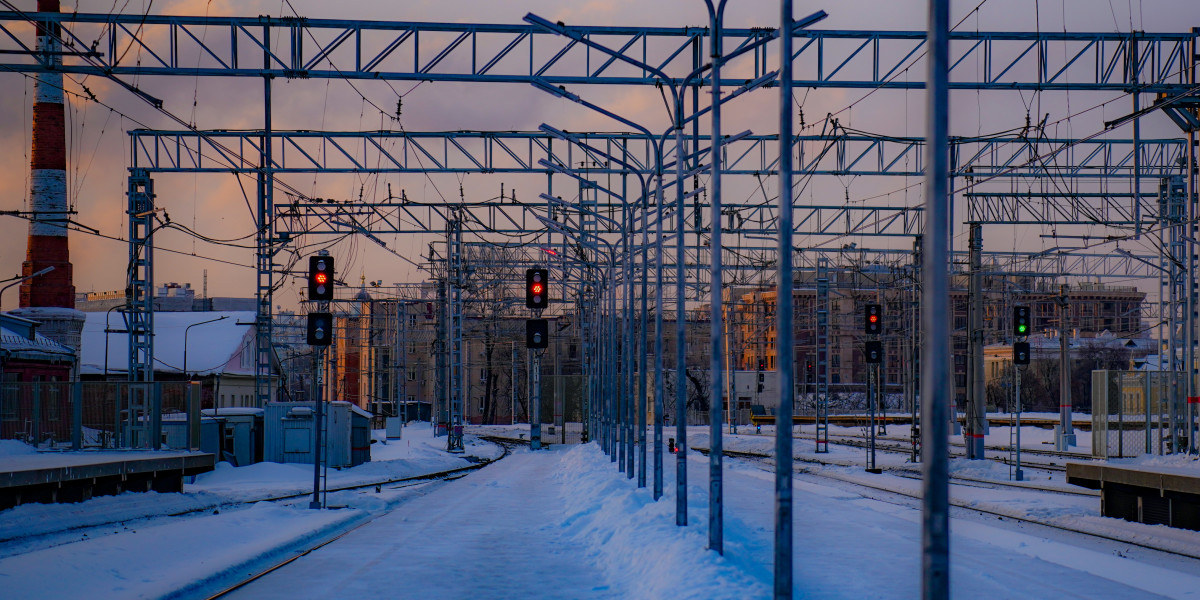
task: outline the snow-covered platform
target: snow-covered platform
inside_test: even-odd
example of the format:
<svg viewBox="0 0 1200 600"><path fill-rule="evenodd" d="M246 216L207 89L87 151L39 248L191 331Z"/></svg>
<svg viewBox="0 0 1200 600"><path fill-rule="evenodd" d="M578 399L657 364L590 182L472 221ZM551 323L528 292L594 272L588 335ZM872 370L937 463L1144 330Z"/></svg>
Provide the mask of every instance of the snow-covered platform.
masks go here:
<svg viewBox="0 0 1200 600"><path fill-rule="evenodd" d="M0 509L30 502L79 502L95 496L119 494L125 491L181 492L184 478L213 470L215 463L215 455L198 452L138 451L104 452L91 451L31 453L0 455Z"/></svg>
<svg viewBox="0 0 1200 600"><path fill-rule="evenodd" d="M1200 531L1200 469L1157 465L1129 465L1098 463L1080 463L1068 462L1067 467L1067 483L1101 491L1101 515L1154 525L1163 525Z"/></svg>
<svg viewBox="0 0 1200 600"><path fill-rule="evenodd" d="M833 426L850 427L864 427L870 422L870 415L863 413L835 414L828 416L828 423ZM1021 418L1022 426L1052 429L1061 422L1058 416L1034 413L1028 413ZM904 425L911 424L912 418L910 414L902 412L890 412L892 413L874 415L875 423L879 425ZM989 425L993 427L1002 427L1010 425L1012 419L1008 414L992 413L987 418ZM774 414L751 415L751 425L774 425L776 418ZM1072 418L1073 428L1089 432L1093 424L1091 418ZM800 425L812 425L817 418L811 414L793 414L793 423Z"/></svg>

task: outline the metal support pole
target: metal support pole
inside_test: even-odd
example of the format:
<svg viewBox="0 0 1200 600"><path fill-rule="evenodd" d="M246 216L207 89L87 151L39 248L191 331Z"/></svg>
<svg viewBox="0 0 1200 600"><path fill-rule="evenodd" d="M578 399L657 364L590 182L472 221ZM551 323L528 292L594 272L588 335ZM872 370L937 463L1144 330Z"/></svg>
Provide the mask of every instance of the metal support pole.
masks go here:
<svg viewBox="0 0 1200 600"><path fill-rule="evenodd" d="M910 333L908 339L909 349L907 365L908 383L911 393L910 407L912 420L910 429L911 453L910 459L914 464L921 461L919 377L921 344L919 315L920 295L919 289L920 267L922 260L922 237L918 235L914 241L913 274L912 286L906 313Z"/></svg>
<svg viewBox="0 0 1200 600"><path fill-rule="evenodd" d="M970 223L969 256L970 265L968 311L968 398L963 437L967 458L973 460L984 460L984 437L987 425L984 378L983 333L983 322L982 227L980 223Z"/></svg>
<svg viewBox="0 0 1200 600"><path fill-rule="evenodd" d="M533 392L531 402L532 406L531 431L531 449L536 450L541 449L541 378L540 367L542 351L534 351L533 356L533 363L531 371L531 380Z"/></svg>
<svg viewBox="0 0 1200 600"><path fill-rule="evenodd" d="M1185 274L1186 290L1184 328L1184 371L1187 377L1184 385L1187 404L1187 422L1188 452L1193 454L1200 453L1197 443L1197 411L1200 407L1198 372L1196 360L1197 344L1197 244L1196 237L1198 233L1196 132L1190 129L1187 133L1185 182L1186 190L1185 212L1186 233L1183 237L1186 250ZM1188 45L1189 64L1188 73L1189 89L1196 90L1197 50L1196 40L1194 36ZM1192 28L1193 35L1200 33L1200 28Z"/></svg>
<svg viewBox="0 0 1200 600"><path fill-rule="evenodd" d="M617 369L618 359L618 351L616 317L615 287L610 264L606 268L605 292L607 293L607 303L606 334L608 350L605 363L606 369L606 387L607 391L605 399L607 405L608 425L608 443L610 450L610 462L615 462L620 472L624 467L623 457L624 447L620 438L619 407L620 394Z"/></svg>
<svg viewBox="0 0 1200 600"><path fill-rule="evenodd" d="M646 398L648 391L647 387L648 347L648 282L649 260L648 225L649 215L649 190L643 183L642 209L643 215L641 265L641 298L639 346L638 356L640 360L637 391L637 422L639 442L639 455L638 488L646 488L647 472Z"/></svg>
<svg viewBox="0 0 1200 600"><path fill-rule="evenodd" d="M510 424L515 425L516 421L515 408L517 401L517 365L518 355L516 347L516 342L511 343L511 363L510 386L511 390L510 417ZM586 442L586 433L584 439Z"/></svg>
<svg viewBox="0 0 1200 600"><path fill-rule="evenodd" d="M792 249L793 229L792 197L793 193L792 128L793 34L793 5L791 0L781 0L781 50L779 110L780 114L779 223L776 344L779 379L779 404L776 411L775 484L774 595L777 600L793 598L793 472L792 405L794 392L793 379L794 362Z"/></svg>
<svg viewBox="0 0 1200 600"><path fill-rule="evenodd" d="M1056 440L1056 449L1063 452L1077 444L1073 429L1071 390L1071 367L1069 357L1068 345L1070 336L1068 326L1069 305L1067 298L1067 284L1061 284L1059 300L1060 370L1060 416L1059 434Z"/></svg>
<svg viewBox="0 0 1200 600"><path fill-rule="evenodd" d="M659 163L657 177L656 259L656 280L661 284L655 286L656 313L655 318L655 386L654 409L654 461L655 465L653 497L656 501L663 496L663 412L664 408L663 355L664 344L663 335L663 285L664 255L662 226L664 211L664 195L661 167L661 160Z"/></svg>
<svg viewBox="0 0 1200 600"><path fill-rule="evenodd" d="M624 245L623 252L623 287L622 338L623 342L622 355L624 392L621 397L624 407L627 450L626 451L626 474L629 479L634 478L636 438L636 423L634 391L636 380L634 369L635 354L634 325L633 274L631 246L632 232L625 230L632 216L628 201L628 173L621 176L621 193L622 213L621 238Z"/></svg>
<svg viewBox="0 0 1200 600"><path fill-rule="evenodd" d="M950 209L948 116L949 110L949 0L929 0L927 113L927 157L925 215L921 275L922 282L920 316L924 338L921 364L920 393L922 424L922 599L927 600L945 600L950 596L948 460L948 432L951 373L949 314Z"/></svg>
<svg viewBox="0 0 1200 600"><path fill-rule="evenodd" d="M869 365L867 386L868 424L869 433L866 463L866 471L876 473L880 472L876 466L876 428L877 424L876 413L876 402L878 369L879 365L874 363Z"/></svg>
<svg viewBox="0 0 1200 600"><path fill-rule="evenodd" d="M314 349L315 389L313 395L315 407L315 419L313 423L314 430L314 465L313 496L309 506L310 510L323 508L320 498L321 469L323 456L322 450L323 446L322 434L324 369L325 347L319 346Z"/></svg>
<svg viewBox="0 0 1200 600"><path fill-rule="evenodd" d="M262 143L262 162L259 174L256 239L256 332L255 355L255 406L260 408L273 399L273 390L271 385L273 357L273 275L274 215L273 200L274 166L272 134L273 130L272 75L263 75L264 127ZM264 68L270 68L271 55L265 49L270 47L269 42L264 49ZM263 40L269 40L270 28L263 26Z"/></svg>
<svg viewBox="0 0 1200 600"><path fill-rule="evenodd" d="M1014 409L1015 413L1014 426L1015 432L1014 455L1014 479L1017 481L1023 481L1023 472L1021 466L1021 413L1022 409L1020 388L1021 380L1020 366L1014 364Z"/></svg>
<svg viewBox="0 0 1200 600"><path fill-rule="evenodd" d="M562 352L556 349L554 356L554 407L555 405L554 423L559 434L559 443L564 445L566 440L565 435L566 424L565 415L565 391L564 382L562 374Z"/></svg>
<svg viewBox="0 0 1200 600"><path fill-rule="evenodd" d="M676 429L676 524L684 527L687 523L687 483L686 460L687 451L686 434L687 419L686 336L686 310L685 287L686 267L685 242L686 209L683 185L684 161L683 126L681 113L683 104L681 100L677 105L675 134L676 148L676 280L675 284L676 298L676 328L675 409L674 414Z"/></svg>
<svg viewBox="0 0 1200 600"><path fill-rule="evenodd" d="M724 373L722 367L724 344L722 324L723 310L722 229L722 188L721 177L722 163L720 82L722 58L722 45L721 41L725 0L721 1L715 12L710 2L708 6L710 14L710 57L712 62L711 93L711 183L712 187L710 221L711 228L710 245L711 250L710 285L710 362L711 384L710 388L709 517L709 549L723 555L723 442L722 435L724 392Z"/></svg>

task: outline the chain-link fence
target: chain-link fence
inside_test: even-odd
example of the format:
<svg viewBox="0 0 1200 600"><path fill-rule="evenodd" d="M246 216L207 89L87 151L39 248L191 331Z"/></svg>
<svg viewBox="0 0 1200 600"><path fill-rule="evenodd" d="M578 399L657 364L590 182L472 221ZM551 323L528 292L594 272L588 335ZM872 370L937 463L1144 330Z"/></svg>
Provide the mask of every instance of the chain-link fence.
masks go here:
<svg viewBox="0 0 1200 600"><path fill-rule="evenodd" d="M1172 452L1169 433L1173 420L1167 394L1170 372L1097 370L1092 372L1092 438L1093 456L1100 458L1132 457L1147 454L1160 454Z"/></svg>
<svg viewBox="0 0 1200 600"><path fill-rule="evenodd" d="M199 385L188 382L162 382L142 383L120 382L7 382L0 385L0 439L20 440L40 448L159 449L170 447L177 449L194 449L199 447ZM170 436L173 444L165 444L164 425L166 430L179 429L178 435Z"/></svg>

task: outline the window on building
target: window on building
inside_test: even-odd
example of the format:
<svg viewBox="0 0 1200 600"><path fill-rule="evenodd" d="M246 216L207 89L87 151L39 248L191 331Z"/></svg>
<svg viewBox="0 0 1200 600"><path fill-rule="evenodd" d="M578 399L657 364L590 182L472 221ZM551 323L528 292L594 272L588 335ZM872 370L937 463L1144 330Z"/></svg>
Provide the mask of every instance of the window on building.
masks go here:
<svg viewBox="0 0 1200 600"><path fill-rule="evenodd" d="M408 328L415 328L417 323L417 315L413 314L408 314Z"/></svg>
<svg viewBox="0 0 1200 600"><path fill-rule="evenodd" d="M407 380L410 381L415 381L416 379L416 371L410 368L407 372Z"/></svg>

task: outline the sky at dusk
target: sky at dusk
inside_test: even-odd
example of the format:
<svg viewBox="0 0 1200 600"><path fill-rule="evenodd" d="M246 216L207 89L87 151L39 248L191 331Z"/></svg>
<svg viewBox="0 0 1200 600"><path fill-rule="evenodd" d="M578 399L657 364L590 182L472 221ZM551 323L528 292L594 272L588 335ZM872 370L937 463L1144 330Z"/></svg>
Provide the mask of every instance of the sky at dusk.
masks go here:
<svg viewBox="0 0 1200 600"><path fill-rule="evenodd" d="M619 131L625 127L576 105L520 84L491 84L344 81L279 79L273 84L275 128L338 131L398 129L409 131L482 130L536 130L541 122L570 131ZM74 230L69 236L77 292L123 290L127 257L127 232L125 191L131 152L126 130L134 128L179 129L179 125L110 81L94 77L71 77L65 82L68 92L95 96L113 110L75 95L68 95L68 199L80 224L100 231L106 238ZM63 2L63 11L226 16L273 16L441 22L518 23L527 12L571 24L681 27L708 25L702 0L608 1L533 1L439 0L395 2L371 1L104 1ZM161 175L154 176L158 204L176 221L210 238L233 241L234 247L207 243L174 230L156 235L156 282L191 283L198 291L207 268L209 296L253 297L253 178L228 175ZM974 0L954 2L951 22L968 31L1124 31L1179 32L1200 25L1200 4L1192 0ZM1049 114L1053 137L1084 137L1102 129L1102 123L1131 111L1128 97L1066 121L1062 117L1119 97L1116 93L955 92L952 97L952 135L975 135L1021 128L1027 112ZM501 185L529 201L545 190L545 175L389 175L287 176L286 183L312 198L384 198L389 190L423 201L466 199L477 200L497 197ZM255 129L263 125L261 79L178 77L128 80L163 100L166 110L201 129ZM809 125L834 112L842 124L859 130L901 136L923 135L924 93L885 90L862 99L870 90L795 90ZM6 210L26 208L29 200L29 155L33 80L18 73L0 71L0 196ZM818 29L919 30L925 27L924 1L841 0L829 3L795 2L798 17L823 9L830 15ZM414 282L424 278L410 264L359 236L332 246L344 281ZM814 181L801 198L857 202L885 194L892 203L919 204L921 187L916 179L827 177ZM625 89L578 86L571 90L611 110L663 132L670 123L656 89ZM726 106L724 131L770 134L778 130L778 90L766 88ZM10 216L0 217L0 279L18 274L24 256L27 221ZM728 27L777 26L778 2L758 0L731 0L726 10ZM1055 245L1042 230L993 228L985 234L988 249L1035 251ZM777 193L776 181L728 178L724 194L728 202ZM426 236L380 236L394 252L419 263L430 240ZM1159 113L1143 119L1143 137L1180 137L1178 129ZM289 309L298 301L300 284L288 281L278 292L275 303ZM908 240L857 240L859 245L909 247ZM1145 239L1122 247L1138 251L1156 251ZM3 310L17 307L15 290L3 297ZM398 95L404 96L401 118L380 112L395 110ZM748 61L727 66L729 73L748 72ZM923 80L924 66L903 76ZM18 0L16 6L32 11L34 0ZM777 62L778 46L770 46L769 58ZM1129 138L1128 126L1110 135ZM954 247L965 248L965 238L958 236ZM572 187L564 178L560 190Z"/></svg>

